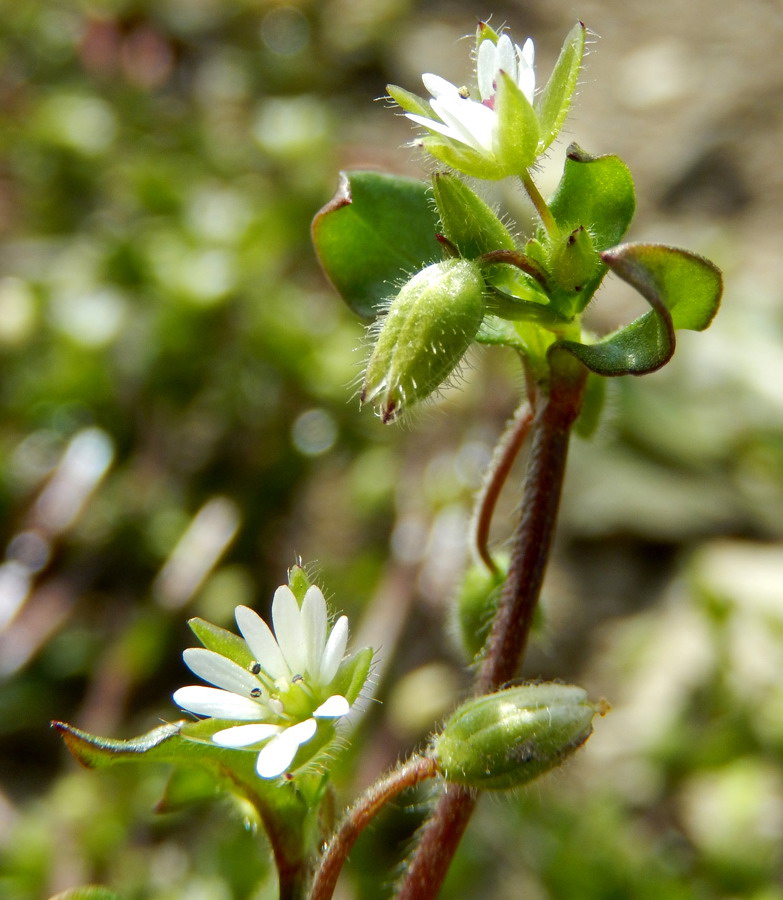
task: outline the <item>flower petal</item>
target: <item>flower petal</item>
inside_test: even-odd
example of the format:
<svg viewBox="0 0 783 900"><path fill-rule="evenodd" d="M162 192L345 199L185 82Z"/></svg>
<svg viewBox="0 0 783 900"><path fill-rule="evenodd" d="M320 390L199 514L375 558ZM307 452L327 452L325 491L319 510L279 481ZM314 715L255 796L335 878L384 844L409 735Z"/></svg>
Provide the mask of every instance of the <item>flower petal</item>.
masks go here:
<svg viewBox="0 0 783 900"><path fill-rule="evenodd" d="M345 697L338 695L334 695L330 697L313 712L313 716L320 718L336 718L344 715L348 713L350 709L350 705Z"/></svg>
<svg viewBox="0 0 783 900"><path fill-rule="evenodd" d="M505 71L516 83L517 75L518 61L514 46L508 34L502 34L498 41L496 49L496 56L495 71Z"/></svg>
<svg viewBox="0 0 783 900"><path fill-rule="evenodd" d="M264 723L233 726L217 732L212 736L213 742L221 746L236 748L246 747L259 742L280 733L282 726Z"/></svg>
<svg viewBox="0 0 783 900"><path fill-rule="evenodd" d="M306 670L316 683L320 683L322 656L326 644L327 612L326 602L320 589L316 585L311 585L306 592L301 609L301 616L305 642L306 656Z"/></svg>
<svg viewBox="0 0 783 900"><path fill-rule="evenodd" d="M432 108L440 118L458 134L461 141L483 153L492 152L497 116L493 110L481 103L459 97L455 98L443 98L432 101Z"/></svg>
<svg viewBox="0 0 783 900"><path fill-rule="evenodd" d="M444 97L460 97L459 89L454 84L439 76L431 73L425 73L422 77L422 82L432 96L437 99Z"/></svg>
<svg viewBox="0 0 783 900"><path fill-rule="evenodd" d="M188 648L183 653L183 659L192 672L208 682L222 689L247 696L253 690L259 688L259 682L254 676L236 663L213 651L200 648Z"/></svg>
<svg viewBox="0 0 783 900"><path fill-rule="evenodd" d="M405 116L417 124L422 125L430 130L435 131L453 140L464 142L462 136L452 128L436 120L427 118L416 114L406 113ZM368 402L373 397L368 397Z"/></svg>
<svg viewBox="0 0 783 900"><path fill-rule="evenodd" d="M482 100L488 100L494 95L495 91L494 81L497 68L496 63L496 51L495 44L490 40L485 40L480 44L477 56L477 77L479 92Z"/></svg>
<svg viewBox="0 0 783 900"><path fill-rule="evenodd" d="M330 634L321 658L321 684L328 685L333 680L344 657L348 639L348 620L347 616L341 616L335 624Z"/></svg>
<svg viewBox="0 0 783 900"><path fill-rule="evenodd" d="M256 768L259 775L264 778L275 778L287 770L294 758L300 746L310 740L315 733L317 725L314 719L310 718L286 729L271 740L259 754L257 761Z"/></svg>
<svg viewBox="0 0 783 900"><path fill-rule="evenodd" d="M272 606L272 613L275 635L282 654L292 675L301 674L306 670L306 658L305 639L301 612L295 596L288 586L280 586L275 593Z"/></svg>
<svg viewBox="0 0 783 900"><path fill-rule="evenodd" d="M279 646L267 624L259 615L249 608L244 606L238 606L235 611L235 615L238 627L251 651L264 670L274 679L281 678L290 678L291 673L280 650Z"/></svg>
<svg viewBox="0 0 783 900"><path fill-rule="evenodd" d="M179 689L173 693L173 701L182 708L198 715L221 718L250 721L258 720L265 717L268 713L264 706L248 698L231 692L200 686L188 686Z"/></svg>

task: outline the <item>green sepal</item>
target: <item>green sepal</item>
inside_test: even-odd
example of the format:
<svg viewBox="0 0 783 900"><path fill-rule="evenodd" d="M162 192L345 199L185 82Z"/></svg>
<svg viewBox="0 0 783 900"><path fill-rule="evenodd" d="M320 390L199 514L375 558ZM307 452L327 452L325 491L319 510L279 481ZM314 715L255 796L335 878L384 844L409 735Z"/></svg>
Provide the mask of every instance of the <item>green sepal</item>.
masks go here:
<svg viewBox="0 0 783 900"><path fill-rule="evenodd" d="M538 153L544 152L558 135L566 119L577 84L585 47L586 30L583 22L578 22L571 30L565 40L556 64L545 87L535 100L535 109L537 114L541 132Z"/></svg>
<svg viewBox="0 0 783 900"><path fill-rule="evenodd" d="M535 161L538 155L540 129L537 115L524 93L507 73L501 71L494 102L498 119L497 126L497 147L496 156L506 175L517 175L528 169Z"/></svg>
<svg viewBox="0 0 783 900"><path fill-rule="evenodd" d="M122 900L120 895L103 886L97 885L87 885L85 886L72 888L52 896L49 900Z"/></svg>
<svg viewBox="0 0 783 900"><path fill-rule="evenodd" d="M493 157L483 154L461 143L439 135L428 135L421 140L421 146L431 155L446 165L469 176L481 179L492 180L499 180L506 177L510 173L495 161Z"/></svg>
<svg viewBox="0 0 783 900"><path fill-rule="evenodd" d="M373 172L343 172L337 193L315 216L312 226L312 238L324 272L351 309L363 318L372 318L385 308L397 284L443 255L436 238L439 222L431 203L431 192L426 183L413 179Z"/></svg>
<svg viewBox="0 0 783 900"><path fill-rule="evenodd" d="M583 151L574 143L568 148L563 175L549 205L559 229L567 233L582 226L588 231L595 251L599 253L617 244L622 238L631 222L635 209L635 191L630 171L619 157L612 155L593 157ZM593 274L576 297L569 296L567 302L570 314L578 314L585 308L600 284L606 272L606 264L597 258Z"/></svg>
<svg viewBox="0 0 783 900"><path fill-rule="evenodd" d="M246 642L239 636L223 628L195 616L188 621L189 626L197 638L206 649L213 651L231 660L243 668L249 667L254 661L252 654Z"/></svg>
<svg viewBox="0 0 783 900"><path fill-rule="evenodd" d="M479 21L476 33L476 42L475 51L477 55L481 43L485 40L489 40L495 45L499 42L500 34L493 29L487 22Z"/></svg>
<svg viewBox="0 0 783 900"><path fill-rule="evenodd" d="M423 98L396 85L387 85L386 89L389 96L395 103L407 112L417 114L429 118L433 118L433 112L430 103Z"/></svg>
<svg viewBox="0 0 783 900"><path fill-rule="evenodd" d="M306 571L302 566L294 565L288 570L288 585L295 597L301 608L306 592L311 587L312 582Z"/></svg>
<svg viewBox="0 0 783 900"><path fill-rule="evenodd" d="M341 664L335 677L330 686L330 691L334 694L339 694L345 697L351 705L356 701L366 683L373 659L374 653L373 648L363 648Z"/></svg>
<svg viewBox="0 0 783 900"><path fill-rule="evenodd" d="M621 329L593 344L563 341L554 346L568 351L592 371L600 375L613 376L628 374L640 375L660 368L672 357L675 347L675 327L701 331L709 325L718 309L722 292L722 279L720 271L713 263L690 251L656 244L624 244L602 254L604 262L622 278L638 290L652 306L652 310Z"/></svg>
<svg viewBox="0 0 783 900"><path fill-rule="evenodd" d="M442 232L459 250L463 257L471 259L495 250L516 250L514 239L498 217L488 205L458 177L449 173L439 172L434 174L432 181L434 195L441 223Z"/></svg>

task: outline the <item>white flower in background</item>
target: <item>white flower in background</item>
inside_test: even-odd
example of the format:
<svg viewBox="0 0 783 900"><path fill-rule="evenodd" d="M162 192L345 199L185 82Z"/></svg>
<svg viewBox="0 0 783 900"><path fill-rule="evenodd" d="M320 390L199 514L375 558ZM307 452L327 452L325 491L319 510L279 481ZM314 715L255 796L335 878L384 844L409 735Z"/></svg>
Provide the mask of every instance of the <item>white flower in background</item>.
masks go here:
<svg viewBox="0 0 783 900"><path fill-rule="evenodd" d="M506 74L532 105L535 89L534 50L532 39L528 38L522 48L514 44L507 34L502 34L496 44L488 39L481 42L477 55L477 78L480 101L470 99L466 92L439 76L429 73L422 75L422 81L432 97L430 105L439 120L408 112L406 116L418 124L468 146L479 153L495 155L499 149L500 118L495 108L495 100L502 72Z"/></svg>
<svg viewBox="0 0 783 900"><path fill-rule="evenodd" d="M344 658L348 636L348 619L340 616L328 635L327 606L321 590L315 586L307 588L301 608L289 586L281 586L276 591L272 606L273 632L255 612L244 606L237 607L235 613L239 629L255 661L247 668L212 650L193 648L183 651L184 661L194 673L216 687L190 686L176 690L172 698L180 707L201 716L233 720L247 723L219 730L211 737L215 743L225 747L244 748L263 743L257 758L256 770L262 778L276 778L289 768L300 746L308 742L316 733L318 719L333 720L348 713L351 703L344 695L329 691Z"/></svg>

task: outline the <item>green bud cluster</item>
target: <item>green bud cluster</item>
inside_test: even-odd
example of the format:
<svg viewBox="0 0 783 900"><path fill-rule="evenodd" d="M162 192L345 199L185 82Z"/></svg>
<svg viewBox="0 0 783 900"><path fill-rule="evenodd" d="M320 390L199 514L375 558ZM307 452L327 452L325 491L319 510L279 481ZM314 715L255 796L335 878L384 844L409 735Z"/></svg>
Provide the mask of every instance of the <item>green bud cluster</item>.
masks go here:
<svg viewBox="0 0 783 900"><path fill-rule="evenodd" d="M485 314L484 283L479 266L465 259L450 259L426 267L411 278L392 301L387 313L377 322L378 337L368 363L361 395L362 403L376 403L383 422L391 422L405 409L434 392L457 367L477 332Z"/></svg>
<svg viewBox="0 0 783 900"><path fill-rule="evenodd" d="M432 751L446 780L480 789L506 789L523 785L560 764L588 739L592 731L592 721L596 712L603 712L601 705L592 703L583 689L572 685L545 682L514 687L467 701L448 720L442 732L433 742Z"/></svg>

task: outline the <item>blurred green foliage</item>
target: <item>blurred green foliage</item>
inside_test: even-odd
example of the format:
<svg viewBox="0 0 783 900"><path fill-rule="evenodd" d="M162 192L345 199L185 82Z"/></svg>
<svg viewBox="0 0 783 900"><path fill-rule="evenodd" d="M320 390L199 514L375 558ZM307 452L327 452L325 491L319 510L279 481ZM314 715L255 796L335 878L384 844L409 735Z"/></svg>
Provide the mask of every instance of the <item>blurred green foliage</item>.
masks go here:
<svg viewBox="0 0 783 900"><path fill-rule="evenodd" d="M409 685L425 691L432 716L445 715L458 697L460 662L440 633L449 593L463 564L470 499L516 393L513 360L487 353L435 415L391 431L348 401L362 361L361 329L317 272L309 243L309 218L333 192L339 167L393 168L406 130L371 106L389 80L407 84L402 38L442 41L444 23L427 3L313 2L68 0L5 4L0 29L0 538L6 550L0 582L0 897L35 900L80 884L103 884L128 900L259 900L276 896L263 841L230 798L212 798L202 778L129 768L99 774L77 771L47 726L54 717L102 734L130 737L178 716L169 694L185 680L186 617L197 614L229 627L236 603L266 607L297 553L318 564L326 592L379 647L379 693L339 772L345 800L427 734ZM545 593L543 623L525 671L575 681L615 706L572 765L515 796L481 805L443 896L447 898L781 898L783 832L783 431L779 376L783 329L778 292L735 278L729 253L726 305L711 333L684 338L674 363L654 377L612 385L609 417L593 444L575 443L564 504L560 546ZM423 814L424 795L387 812L360 841L350 861L344 897L388 897L395 867ZM725 263L726 232L711 230L694 247ZM574 13L568 8L553 31L554 52ZM497 529L501 540L515 505L512 491ZM450 8L466 32L473 11Z"/></svg>

